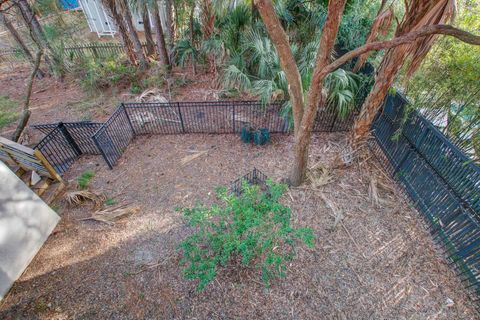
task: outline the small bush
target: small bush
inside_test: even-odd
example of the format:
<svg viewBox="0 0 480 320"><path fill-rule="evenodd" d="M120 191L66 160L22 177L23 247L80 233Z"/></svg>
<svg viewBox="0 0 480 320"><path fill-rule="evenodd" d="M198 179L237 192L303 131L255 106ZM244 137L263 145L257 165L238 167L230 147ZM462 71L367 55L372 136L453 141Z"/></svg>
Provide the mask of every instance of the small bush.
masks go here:
<svg viewBox="0 0 480 320"><path fill-rule="evenodd" d="M104 203L107 206L111 206L116 204L116 201L112 198L107 198Z"/></svg>
<svg viewBox="0 0 480 320"><path fill-rule="evenodd" d="M88 171L84 171L77 179L78 185L80 189L85 189L87 188L89 184L91 179L93 178L95 174L93 171L87 170Z"/></svg>
<svg viewBox="0 0 480 320"><path fill-rule="evenodd" d="M312 229L306 228L295 229L291 225L291 210L278 201L286 190L286 186L267 181L268 192L262 192L258 186L250 186L244 181L241 196L228 192L226 188L222 188L217 191L218 198L223 204L209 207L201 206L183 210L186 219L190 225L196 228L196 232L180 243L179 248L183 254L181 264L184 268L183 273L187 279L199 281L197 289L200 291L215 278L219 269L243 266L254 266L260 270L264 284L268 287L271 279L285 276L286 265L295 255L295 245L302 241L309 247L314 247L314 237Z"/></svg>
<svg viewBox="0 0 480 320"><path fill-rule="evenodd" d="M85 89L90 90L97 90L104 89L109 87L118 86L126 88L131 87L138 87L138 78L137 69L128 63L125 59L116 57L110 57L101 59L85 58L77 72L78 71L82 77L82 84Z"/></svg>

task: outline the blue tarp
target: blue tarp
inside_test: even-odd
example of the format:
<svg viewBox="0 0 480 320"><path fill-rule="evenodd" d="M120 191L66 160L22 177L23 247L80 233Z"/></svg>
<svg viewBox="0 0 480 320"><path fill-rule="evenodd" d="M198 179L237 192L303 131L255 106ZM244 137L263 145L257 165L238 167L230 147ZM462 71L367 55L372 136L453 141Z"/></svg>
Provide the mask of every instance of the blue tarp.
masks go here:
<svg viewBox="0 0 480 320"><path fill-rule="evenodd" d="M78 0L59 0L60 5L65 9L74 9L79 7L79 5Z"/></svg>

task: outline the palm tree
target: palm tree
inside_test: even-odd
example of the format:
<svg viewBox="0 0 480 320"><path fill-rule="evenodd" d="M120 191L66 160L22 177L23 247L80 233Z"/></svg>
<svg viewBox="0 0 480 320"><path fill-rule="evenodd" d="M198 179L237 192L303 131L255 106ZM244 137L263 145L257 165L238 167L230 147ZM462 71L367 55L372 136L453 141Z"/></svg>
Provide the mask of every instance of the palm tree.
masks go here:
<svg viewBox="0 0 480 320"><path fill-rule="evenodd" d="M103 6L106 10L108 15L113 19L120 35L120 39L122 44L126 51L127 56L129 60L133 65L137 65L137 59L135 54L133 50L133 46L132 42L129 38L127 28L124 22L122 15L119 11L116 4L116 0L101 0Z"/></svg>
<svg viewBox="0 0 480 320"><path fill-rule="evenodd" d="M146 46L148 55L153 55L155 51L155 42L154 42L151 28L150 15L148 9L147 2L142 0L141 4L142 20L143 22L146 41Z"/></svg>
<svg viewBox="0 0 480 320"><path fill-rule="evenodd" d="M131 41L133 45L133 51L137 60L139 64L142 69L148 69L148 62L143 51L143 49L137 33L135 29L133 24L131 11L129 6L126 0L116 0L116 3L120 12L122 13L126 27L128 36Z"/></svg>
<svg viewBox="0 0 480 320"><path fill-rule="evenodd" d="M201 0L200 5L201 13L202 31L203 37L204 39L208 39L212 35L214 30L215 16L213 8L212 0Z"/></svg>
<svg viewBox="0 0 480 320"><path fill-rule="evenodd" d="M159 8L157 1L153 1L151 5L152 5L153 9L153 26L155 31L157 51L158 55L159 55L160 61L163 65L167 66L167 69L170 69L170 63L167 51L166 45L165 38L161 22Z"/></svg>

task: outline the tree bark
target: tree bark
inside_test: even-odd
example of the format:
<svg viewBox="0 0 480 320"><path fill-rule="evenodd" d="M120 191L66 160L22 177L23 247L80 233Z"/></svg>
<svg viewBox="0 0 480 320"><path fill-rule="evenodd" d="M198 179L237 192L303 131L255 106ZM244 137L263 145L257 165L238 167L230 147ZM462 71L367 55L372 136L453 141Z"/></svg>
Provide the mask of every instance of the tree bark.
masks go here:
<svg viewBox="0 0 480 320"><path fill-rule="evenodd" d="M296 128L294 152L294 161L289 181L291 185L297 186L304 180L308 162L308 152L311 135L318 107L324 106L322 92L324 79L328 74L353 58L372 50L390 49L379 71L374 88L364 104L362 112L358 122L362 128L369 127L373 118L381 105L390 86L408 54L408 50L404 50L401 46L435 34L441 34L453 36L462 41L471 44L480 45L480 37L447 25L431 25L419 28L409 33L402 35L397 34L396 38L388 41L372 42L347 53L333 62L329 63L329 59L338 31L346 0L329 1L327 19L322 32L320 46L317 54L315 67L308 94L308 103L304 109L299 128ZM288 44L288 39L277 19L271 0L256 0L257 7L265 23L268 32L278 51L281 44ZM287 80L292 87L287 72L292 76L290 69L286 69L281 61L282 70L287 74ZM280 59L285 58L286 54L279 54ZM301 104L292 104L293 108Z"/></svg>
<svg viewBox="0 0 480 320"><path fill-rule="evenodd" d="M0 22L4 24L6 28L10 33L13 38L22 51L25 56L32 66L32 68L35 64L35 61L29 49L24 42L15 28L12 24L7 18L4 13L0 12ZM42 79L45 75L43 71L39 69L36 75L38 79Z"/></svg>
<svg viewBox="0 0 480 320"><path fill-rule="evenodd" d="M157 2L153 2L153 24L155 32L156 40L157 52L159 56L161 63L167 67L167 69L170 69L170 64L166 46L164 34L161 22L159 8Z"/></svg>
<svg viewBox="0 0 480 320"><path fill-rule="evenodd" d="M21 136L29 120L31 113L29 106L32 89L35 76L39 69L41 58L43 53L40 49L36 55L32 71L30 75L29 80L27 86L26 98L25 99L22 115L15 131L12 137L13 141L17 142Z"/></svg>
<svg viewBox="0 0 480 320"><path fill-rule="evenodd" d="M347 0L338 0L336 1L329 1L328 10L326 21L323 29L319 48L317 53L316 62L308 94L308 103L303 113L300 126L295 137L294 161L289 180L291 185L296 186L300 185L305 178L308 164L308 152L311 139L311 134L319 105L324 108L324 99L322 95L323 82L326 76L322 71L328 64L336 39L346 1Z"/></svg>
<svg viewBox="0 0 480 320"><path fill-rule="evenodd" d="M146 41L146 45L147 53L150 56L154 54L155 52L155 43L153 39L152 30L151 30L149 13L146 2L143 2L142 9L142 18L143 22Z"/></svg>
<svg viewBox="0 0 480 320"><path fill-rule="evenodd" d="M256 0L255 4L265 25L271 39L278 53L281 66L287 78L289 95L291 100L294 125L295 136L297 136L297 132L300 126L301 121L305 104L303 88L301 77L294 57L290 45L288 37L283 28L275 12L272 2L269 0Z"/></svg>
<svg viewBox="0 0 480 320"><path fill-rule="evenodd" d="M133 50L133 45L128 36L127 28L126 27L121 14L120 14L115 2L115 0L102 0L103 7L106 9L107 13L114 21L120 35L120 40L122 45L125 49L127 56L132 65L137 65L137 60L135 54Z"/></svg>
<svg viewBox="0 0 480 320"><path fill-rule="evenodd" d="M133 24L132 19L131 11L126 0L117 0L120 8L120 12L122 12L126 27L127 27L128 36L133 45L133 50L136 58L139 64L142 69L148 69L148 64L140 41Z"/></svg>
<svg viewBox="0 0 480 320"><path fill-rule="evenodd" d="M212 0L202 0L201 4L202 18L202 29L203 37L205 40L209 38L213 34L214 30L214 28L215 16L213 7Z"/></svg>
<svg viewBox="0 0 480 320"><path fill-rule="evenodd" d="M193 1L191 9L189 21L190 27L190 42L192 47L194 47L194 16L195 2ZM192 70L194 75L196 75L196 65L195 58L192 52L192 58L191 56L192 64Z"/></svg>
<svg viewBox="0 0 480 320"><path fill-rule="evenodd" d="M173 50L173 46L175 37L175 26L173 17L174 13L173 10L174 8L172 4L172 0L165 0L166 20L167 29L166 32L166 42L168 47L168 51L170 54Z"/></svg>

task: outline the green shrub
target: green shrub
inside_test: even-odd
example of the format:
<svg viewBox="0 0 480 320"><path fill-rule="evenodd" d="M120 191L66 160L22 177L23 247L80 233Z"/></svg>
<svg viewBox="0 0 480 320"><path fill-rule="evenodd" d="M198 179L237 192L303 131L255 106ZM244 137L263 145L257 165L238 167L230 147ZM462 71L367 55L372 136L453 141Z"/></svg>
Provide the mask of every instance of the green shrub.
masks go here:
<svg viewBox="0 0 480 320"><path fill-rule="evenodd" d="M17 111L16 112L17 107L17 103L6 96L0 96L0 129L16 121L17 120L19 115Z"/></svg>
<svg viewBox="0 0 480 320"><path fill-rule="evenodd" d="M111 206L116 204L116 201L112 198L107 198L104 203L107 206Z"/></svg>
<svg viewBox="0 0 480 320"><path fill-rule="evenodd" d="M93 171L87 170L88 171L84 171L77 179L78 185L80 189L85 189L87 188L89 184L91 179L93 178L95 174Z"/></svg>
<svg viewBox="0 0 480 320"><path fill-rule="evenodd" d="M85 58L81 64L77 71L82 77L82 84L85 89L90 90L98 90L116 86L121 86L128 88L131 86L138 87L138 78L137 69L122 58L114 57L108 57L106 58L100 58L96 59L92 58Z"/></svg>
<svg viewBox="0 0 480 320"><path fill-rule="evenodd" d="M241 196L228 192L226 188L221 188L217 191L218 199L224 204L207 207L199 205L193 208L182 209L188 223L196 229L195 233L189 236L178 245L184 256L180 263L184 268L183 273L187 279L199 281L197 289L200 291L215 278L220 268L227 268L239 266L253 266L261 271L263 282L268 288L271 278L285 277L286 265L295 255L295 247L299 242L303 242L309 247L314 247L314 237L312 229L306 228L295 229L291 225L291 210L278 201L287 189L286 185L278 184L268 181L268 191L263 193L258 186L250 186L244 181Z"/></svg>

